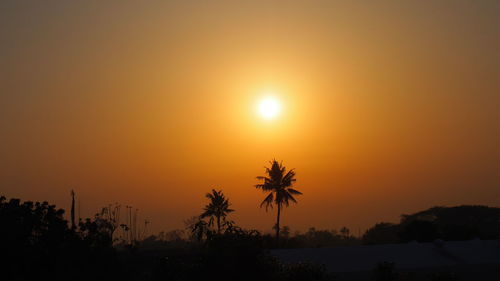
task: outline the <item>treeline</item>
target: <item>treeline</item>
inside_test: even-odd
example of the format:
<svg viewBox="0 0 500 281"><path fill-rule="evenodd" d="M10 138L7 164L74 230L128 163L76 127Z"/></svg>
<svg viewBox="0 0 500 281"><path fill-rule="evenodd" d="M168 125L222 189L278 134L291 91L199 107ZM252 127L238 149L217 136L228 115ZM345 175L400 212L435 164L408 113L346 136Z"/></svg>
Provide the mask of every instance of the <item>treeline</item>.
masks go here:
<svg viewBox="0 0 500 281"><path fill-rule="evenodd" d="M322 266L308 263L292 264L282 264L265 251L265 238L257 231L243 229L227 221L216 230L206 224L201 230L202 237L196 236L201 220L197 219L191 229L191 240L185 240L182 247L146 251L142 245L147 245L148 241L117 240L113 238L115 230L123 225L113 219L113 215L106 211L99 212L94 218L76 221L69 224L64 218L64 210L45 202L22 202L18 199L8 199L0 196L0 251L1 255L0 272L3 280L13 281L50 280L118 280L145 281L168 280L176 281L221 280L275 280L282 281L315 280L320 281L335 280Z"/></svg>
<svg viewBox="0 0 500 281"><path fill-rule="evenodd" d="M280 242L276 242L276 236L255 230L251 230L258 235L262 242L262 246L267 249L278 248L309 248L326 247L345 246L360 245L363 241L357 237L351 235L349 229L344 227L339 230L317 229L313 227L309 228L306 232L302 232L296 231L292 234L290 227L286 226L281 228ZM211 233L209 229L201 240L193 227L195 226L188 223L186 229L179 229L168 231L163 231L155 235L148 236L140 242L141 249L157 249L180 248L185 247L190 244L194 244L202 242L212 236L216 235L216 231ZM237 227L237 226L231 223L231 227ZM226 229L223 226L223 231ZM190 219L188 222L194 220Z"/></svg>
<svg viewBox="0 0 500 281"><path fill-rule="evenodd" d="M292 264L282 264L266 251L271 248L321 247L367 244L402 243L411 241L428 242L436 240L496 239L500 237L500 208L481 206L437 207L409 215L403 215L399 224L380 223L371 228L360 238L353 237L347 227L337 230L319 230L312 228L303 233L291 231L287 226L281 227L279 241L275 236L241 228L215 208L214 200L229 209L229 200L220 192L212 191L209 201L202 214L187 220L185 229L166 232L150 236L140 241L114 238L115 231L127 226L117 221L112 209L105 208L93 218L83 219L70 224L64 218L64 211L46 202L22 202L18 199L0 198L0 250L2 257L0 268L3 280L197 280L336 280L322 266L308 263Z"/></svg>
<svg viewBox="0 0 500 281"><path fill-rule="evenodd" d="M340 230L330 229L318 229L311 227L306 232L292 231L287 225L281 228L281 238L279 244L275 241L274 236L267 234L260 234L266 248L305 248L384 244L406 243L414 241L419 242L432 242L437 240L450 241L459 241L475 239L500 239L500 208L483 206L473 206L465 205L453 207L435 207L409 215L402 215L399 223L381 222L368 229L361 237L353 236L348 228L343 226ZM175 247L191 242L196 242L195 231L193 223L198 218L194 217L186 222L186 229L181 229L165 232L161 232L157 235L152 235L143 240L143 247L150 248L158 247L162 248Z"/></svg>
<svg viewBox="0 0 500 281"><path fill-rule="evenodd" d="M432 242L437 240L454 241L477 239L500 239L500 208L493 207L464 205L453 207L435 207L409 215L402 215L399 223L380 222L368 229L361 237L354 237L346 226L336 230L309 228L307 232L292 231L288 225L280 228L280 240L276 240L271 234L259 234L265 248L297 248L326 247L381 244L407 243L412 241L421 242ZM149 248L173 248L207 239L229 226L236 227L235 223L226 218L226 213L222 212L221 218L222 222L217 231L211 227L212 223L204 221L205 216L195 216L185 222L186 228L165 232L161 232L157 235L151 235L142 241L142 247ZM208 205L213 207L213 202ZM225 199L227 204L229 199Z"/></svg>
<svg viewBox="0 0 500 281"><path fill-rule="evenodd" d="M464 205L455 207L435 207L409 215L402 215L399 223L379 223L366 231L362 238L364 244L377 244L404 243L412 241L423 242L431 242L436 240L455 241L476 239L496 239L500 238L500 208L483 206Z"/></svg>
<svg viewBox="0 0 500 281"><path fill-rule="evenodd" d="M112 222L108 219L99 215L92 219L80 220L78 224L70 227L64 217L64 210L45 202L22 202L18 199L7 200L3 195L0 199L0 251L2 259L0 264L2 280L92 280L96 274L109 279L122 274L118 269L116 253L112 246L113 242L112 238L114 229Z"/></svg>

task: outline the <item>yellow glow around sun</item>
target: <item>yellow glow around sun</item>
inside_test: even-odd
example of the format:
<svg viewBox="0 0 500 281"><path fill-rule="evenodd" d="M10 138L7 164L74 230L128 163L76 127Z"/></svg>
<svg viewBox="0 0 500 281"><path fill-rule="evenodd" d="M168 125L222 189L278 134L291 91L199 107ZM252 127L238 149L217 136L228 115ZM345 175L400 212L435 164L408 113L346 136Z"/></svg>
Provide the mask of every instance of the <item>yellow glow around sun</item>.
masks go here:
<svg viewBox="0 0 500 281"><path fill-rule="evenodd" d="M257 110L259 115L263 118L266 119L273 119L277 117L280 114L281 110L281 104L279 100L271 96L266 96L268 97L263 98L258 104Z"/></svg>

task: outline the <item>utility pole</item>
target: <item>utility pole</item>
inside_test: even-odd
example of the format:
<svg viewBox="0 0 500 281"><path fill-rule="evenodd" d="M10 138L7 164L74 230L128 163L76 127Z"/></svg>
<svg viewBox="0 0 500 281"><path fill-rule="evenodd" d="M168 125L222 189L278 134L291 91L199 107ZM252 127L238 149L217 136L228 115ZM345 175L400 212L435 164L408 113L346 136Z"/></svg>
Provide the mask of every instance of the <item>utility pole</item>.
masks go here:
<svg viewBox="0 0 500 281"><path fill-rule="evenodd" d="M74 190L71 190L71 199L72 197L71 204L71 214L70 212L71 218L71 229L74 230L76 229L75 218L75 194Z"/></svg>

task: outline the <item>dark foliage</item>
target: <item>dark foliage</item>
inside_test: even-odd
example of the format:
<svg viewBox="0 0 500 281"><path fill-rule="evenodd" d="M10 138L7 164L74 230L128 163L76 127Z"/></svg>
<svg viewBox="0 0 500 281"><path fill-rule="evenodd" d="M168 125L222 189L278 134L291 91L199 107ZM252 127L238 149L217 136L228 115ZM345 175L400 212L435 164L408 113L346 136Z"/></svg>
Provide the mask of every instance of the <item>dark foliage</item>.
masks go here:
<svg viewBox="0 0 500 281"><path fill-rule="evenodd" d="M415 241L422 242L431 242L436 239L440 237L437 227L435 223L431 221L421 220L414 220L410 221L404 222L401 225L400 240L403 242Z"/></svg>
<svg viewBox="0 0 500 281"><path fill-rule="evenodd" d="M308 280L316 281L336 280L321 266L309 263L291 264L282 264L264 250L268 239L275 241L271 236L267 238L254 230L245 230L230 224L221 235L213 232L207 236L206 240L195 248L191 248L189 253L179 253L166 257L158 258L152 274L152 280L217 280L221 281L230 280L243 280L283 281Z"/></svg>
<svg viewBox="0 0 500 281"><path fill-rule="evenodd" d="M64 211L46 202L22 202L18 198L7 201L5 197L0 197L0 251L2 255L1 268L2 276L9 280L90 280L105 280L119 272L116 268L115 252L112 247L111 241L103 231L103 223L96 220L88 220L81 222L78 231L71 230L63 217Z"/></svg>
<svg viewBox="0 0 500 281"><path fill-rule="evenodd" d="M189 221L187 231L177 230L150 237L132 246L113 243L113 233L118 222L109 218L102 212L91 219L81 220L76 227L69 227L63 216L65 211L45 202L22 202L17 199L8 200L0 196L0 243L2 280L141 280L170 280L174 281L207 280L264 280L290 281L301 280L337 280L323 266L310 263L282 264L268 253L268 248L319 247L359 244L360 240L351 236L349 229L343 227L341 231L309 229L306 233L290 234L290 228L285 226L281 230L282 237L278 242L271 234L262 234L255 230L246 230L237 226L231 221L222 220L221 226L214 229L199 217ZM368 244L401 242L414 240L421 241L431 241L436 238L455 239L498 237L498 208L463 206L454 208L436 208L403 217L400 224L381 223L368 230L363 237L363 242ZM372 280L409 280L404 273L396 273L393 263L381 263L373 270ZM432 280L458 280L455 275L442 273L428 276ZM453 216L454 212L465 218L461 220Z"/></svg>
<svg viewBox="0 0 500 281"><path fill-rule="evenodd" d="M377 223L376 225L366 231L362 238L364 244L391 244L400 242L399 234L400 230L400 225L389 223Z"/></svg>
<svg viewBox="0 0 500 281"><path fill-rule="evenodd" d="M409 215L403 215L400 224L380 223L369 229L363 236L363 243L368 244L379 244L415 241L422 242L429 242L439 239L450 241L468 240L476 238L485 239L498 239L500 236L500 208L481 206L469 206L465 205L454 207L434 207L424 211Z"/></svg>
<svg viewBox="0 0 500 281"><path fill-rule="evenodd" d="M500 208L489 207L485 206L473 206L465 205L454 207L435 207L410 215L405 215L402 217L401 224L407 224L413 221L430 221L435 227L437 232L435 238L440 238L446 240L466 240L475 238L488 239L496 239L500 237Z"/></svg>
<svg viewBox="0 0 500 281"><path fill-rule="evenodd" d="M319 230L313 227L304 233L297 233L289 239L292 243L288 243L292 246L297 247L328 247L341 246L356 245L360 244L360 240L352 236L346 235L345 227L344 233L339 234L336 230Z"/></svg>
<svg viewBox="0 0 500 281"><path fill-rule="evenodd" d="M311 264L281 264L265 250L270 241L277 243L270 235L261 235L258 231L241 229L229 221L225 221L222 232L208 228L204 230L202 240L184 240L180 231L162 235L169 241L152 237L133 247L125 247L119 252L113 248L113 233L116 223L99 214L93 218L80 221L77 227L69 227L67 222L63 217L64 211L46 202L41 203L23 202L17 199L7 200L1 196L0 201L0 248L2 255L1 270L3 280L159 280L185 281L196 280L249 280L276 280L280 281L295 280L332 280L323 267Z"/></svg>

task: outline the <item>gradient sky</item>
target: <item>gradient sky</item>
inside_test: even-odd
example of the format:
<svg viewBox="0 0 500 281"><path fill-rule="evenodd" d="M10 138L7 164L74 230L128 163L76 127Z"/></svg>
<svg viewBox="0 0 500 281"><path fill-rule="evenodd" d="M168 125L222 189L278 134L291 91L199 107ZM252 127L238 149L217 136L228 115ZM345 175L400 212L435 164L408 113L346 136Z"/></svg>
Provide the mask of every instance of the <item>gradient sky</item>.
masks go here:
<svg viewBox="0 0 500 281"><path fill-rule="evenodd" d="M139 208L141 217L151 220L156 231L183 227L183 219L199 214L205 202L204 194L212 188L223 189L237 211L230 217L243 226L270 231L276 215L257 208L265 195L253 187L270 159L276 158L297 171L297 188L304 193L299 204L284 211L282 223L296 229L349 227L356 233L380 221L397 221L401 213L410 213L436 205L481 204L500 206L500 1L123 1L0 1L0 194L30 200L46 200L68 209L70 189L75 189L84 216L90 216L109 203L117 202ZM266 90L273 90L282 102L283 114L276 120L264 121L255 114L255 104Z"/></svg>

